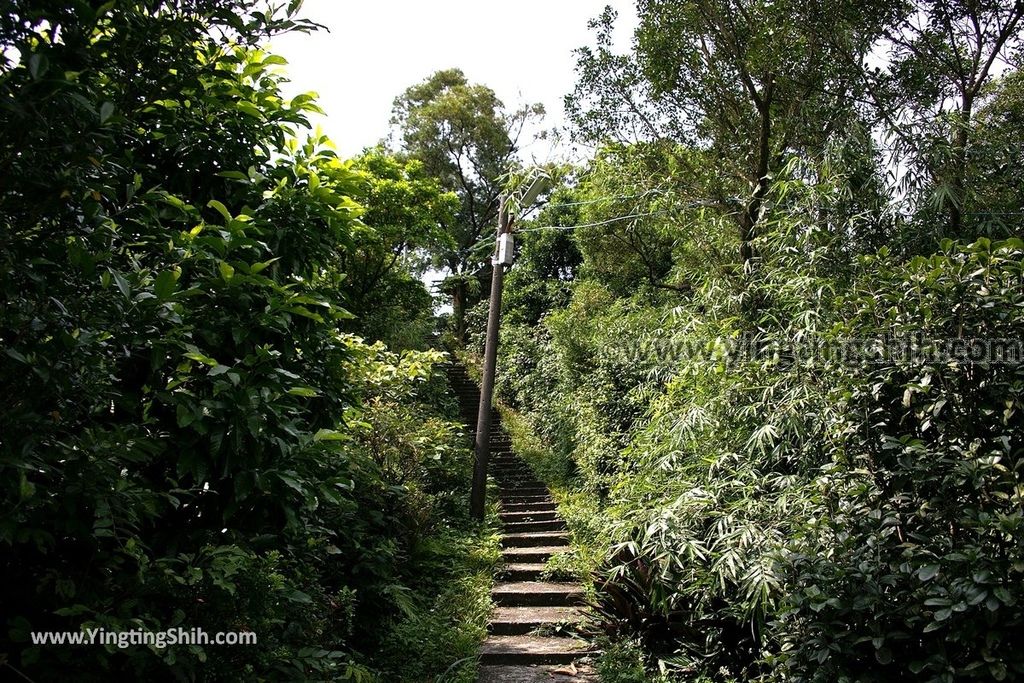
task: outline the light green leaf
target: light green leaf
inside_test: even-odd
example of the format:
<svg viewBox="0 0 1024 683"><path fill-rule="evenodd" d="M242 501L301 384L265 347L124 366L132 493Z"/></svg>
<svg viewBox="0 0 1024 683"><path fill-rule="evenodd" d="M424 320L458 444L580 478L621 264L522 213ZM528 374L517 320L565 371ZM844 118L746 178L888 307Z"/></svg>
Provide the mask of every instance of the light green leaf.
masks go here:
<svg viewBox="0 0 1024 683"><path fill-rule="evenodd" d="M223 203L217 200L210 200L207 204L207 206L214 209L223 217L226 222L229 222L234 218Z"/></svg>
<svg viewBox="0 0 1024 683"><path fill-rule="evenodd" d="M187 358L191 359L209 366L215 366L219 363L214 359L197 352L189 352L183 355Z"/></svg>

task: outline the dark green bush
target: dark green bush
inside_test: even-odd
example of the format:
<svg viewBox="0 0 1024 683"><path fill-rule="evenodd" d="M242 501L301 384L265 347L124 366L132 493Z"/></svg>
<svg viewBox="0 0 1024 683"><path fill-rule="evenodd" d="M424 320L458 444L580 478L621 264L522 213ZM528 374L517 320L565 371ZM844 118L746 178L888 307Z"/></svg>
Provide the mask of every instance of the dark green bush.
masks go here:
<svg viewBox="0 0 1024 683"><path fill-rule="evenodd" d="M792 549L793 589L780 623L787 649L786 667L814 680L1012 680L1024 674L1021 627L1024 616L1024 512L1021 505L1024 370L1019 359L998 358L999 342L1019 352L1024 326L1024 245L1018 240L993 244L984 239L965 249L947 243L941 253L898 264L883 255L866 263L873 277L848 298L851 314L841 333L855 339L876 340L878 350L896 348L897 354L871 354L854 365L841 392L843 449L819 480L822 510ZM961 342L960 354L944 342ZM981 343L972 358L972 340Z"/></svg>
<svg viewBox="0 0 1024 683"><path fill-rule="evenodd" d="M278 32L310 26L287 12L265 12L261 3L177 0L157 3L16 3L0 12L0 49L17 60L0 74L0 297L0 555L3 661L37 680L54 680L73 671L77 680L143 679L370 679L387 629L418 599L409 598L417 574L418 546L434 534L469 535L462 506L469 462L460 431L430 405L438 391L427 384L439 353L394 354L352 336L347 300L355 300L341 262L375 240L353 196L365 188L367 174L337 160L323 138L297 139L315 105L308 94L284 100L276 68L284 61L253 47ZM52 648L30 645L29 631L77 631L90 625L158 630L174 627L256 632L259 645L246 647ZM385 293L419 321L429 315L430 298L399 277ZM416 323L399 343L419 348L415 333ZM366 323L393 338L385 320Z"/></svg>

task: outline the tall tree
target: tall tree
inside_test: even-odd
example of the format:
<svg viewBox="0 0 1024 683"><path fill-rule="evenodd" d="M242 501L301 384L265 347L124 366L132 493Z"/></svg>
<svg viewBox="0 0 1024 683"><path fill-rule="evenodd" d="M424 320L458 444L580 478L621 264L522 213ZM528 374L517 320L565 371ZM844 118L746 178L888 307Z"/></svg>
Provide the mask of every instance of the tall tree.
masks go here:
<svg viewBox="0 0 1024 683"><path fill-rule="evenodd" d="M889 62L871 73L868 87L880 119L905 162L919 170L923 179L921 195L929 205L948 215L945 223L928 218L939 227L936 237L968 237L975 231L965 223L965 209L981 189L970 178L976 136L978 108L982 105L986 86L1000 70L1019 61L1024 31L1024 0L920 0L909 7L903 17L884 32Z"/></svg>
<svg viewBox="0 0 1024 683"><path fill-rule="evenodd" d="M342 168L358 171L360 181L352 194L366 209L354 238L354 247L342 255L348 309L358 317L353 322L361 335L369 339L386 341L391 348L404 348L409 337L418 338L416 327L426 324L432 325L431 297L421 280L430 252L451 248L454 243L445 226L452 223L459 206L459 199L454 193L442 191L436 179L428 176L421 161L400 159L379 148L367 150Z"/></svg>
<svg viewBox="0 0 1024 683"><path fill-rule="evenodd" d="M484 85L470 83L460 69L437 71L424 81L409 88L395 100L392 120L401 150L422 163L426 172L439 179L443 188L456 193L461 203L456 218L445 227L452 237L452 243L441 245L434 252L435 264L450 273L446 285L452 297L457 338L461 341L465 333L464 313L477 289L475 282L489 271L488 259L492 248L490 238L494 235L503 178L517 162L518 143L526 122L544 113L541 105L529 105L510 112L492 90Z"/></svg>
<svg viewBox="0 0 1024 683"><path fill-rule="evenodd" d="M621 140L624 129L634 141L666 138L709 151L721 170L692 192L714 201L735 220L741 260L746 263L753 255L753 241L772 172L778 170L787 154L814 154L856 120L853 96L860 70L837 56L837 43L859 55L867 53L889 14L888 3L739 0L639 0L639 23L632 53L620 56L612 51L612 29L616 14L609 9L591 24L597 31L597 47L579 50L580 82L566 103L579 135L596 141L608 137Z"/></svg>

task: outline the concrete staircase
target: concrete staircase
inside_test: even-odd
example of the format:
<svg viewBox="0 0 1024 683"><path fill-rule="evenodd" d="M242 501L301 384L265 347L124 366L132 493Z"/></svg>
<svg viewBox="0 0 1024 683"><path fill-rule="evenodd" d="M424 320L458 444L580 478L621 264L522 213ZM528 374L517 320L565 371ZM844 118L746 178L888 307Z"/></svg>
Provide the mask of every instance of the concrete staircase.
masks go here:
<svg viewBox="0 0 1024 683"><path fill-rule="evenodd" d="M492 591L492 598L496 606L489 625L490 634L481 647L479 683L556 683L591 682L599 680L585 661L595 653L588 643L562 634L555 627L579 621L583 592L577 584L546 581L541 577L546 561L554 554L566 550L569 542L564 521L560 517L545 485L536 479L527 464L512 452L510 438L501 426L500 417L496 411L492 413L489 474L498 485L500 510L504 529L502 540L503 563ZM448 366L449 382L459 400L461 415L471 431L475 429L479 404L479 389L461 365Z"/></svg>

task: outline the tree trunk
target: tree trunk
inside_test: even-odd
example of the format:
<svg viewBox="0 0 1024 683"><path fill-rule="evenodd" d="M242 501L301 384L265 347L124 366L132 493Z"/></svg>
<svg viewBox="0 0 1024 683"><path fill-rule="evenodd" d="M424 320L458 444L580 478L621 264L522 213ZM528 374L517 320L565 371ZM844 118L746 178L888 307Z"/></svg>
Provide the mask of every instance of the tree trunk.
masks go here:
<svg viewBox="0 0 1024 683"><path fill-rule="evenodd" d="M950 236L955 239L961 236L963 220L963 207L965 198L967 165L967 148L969 141L969 128L973 112L973 95L968 91L963 97L959 120L953 138L953 164L951 181L952 195L949 212L950 216Z"/></svg>
<svg viewBox="0 0 1024 683"><path fill-rule="evenodd" d="M466 284L460 283L453 288L452 297L453 315L455 326L455 337L456 343L460 346L464 346L466 342L465 335L466 331L465 318L466 292Z"/></svg>
<svg viewBox="0 0 1024 683"><path fill-rule="evenodd" d="M756 184L752 195L739 219L740 254L744 267L753 258L754 252L752 242L756 235L756 226L762 205L769 189L769 165L771 149L771 111L772 85L768 84L764 98L758 104L760 123L758 139L758 154L756 170Z"/></svg>

